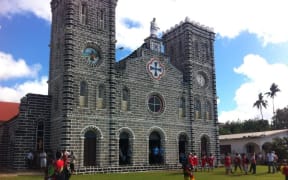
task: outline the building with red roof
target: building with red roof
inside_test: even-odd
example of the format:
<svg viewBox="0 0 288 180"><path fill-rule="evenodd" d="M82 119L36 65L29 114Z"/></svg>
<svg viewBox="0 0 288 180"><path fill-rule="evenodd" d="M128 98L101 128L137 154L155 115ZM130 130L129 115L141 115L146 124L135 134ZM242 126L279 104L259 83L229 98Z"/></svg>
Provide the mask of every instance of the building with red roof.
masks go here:
<svg viewBox="0 0 288 180"><path fill-rule="evenodd" d="M1 102L0 100L0 124L2 124L2 123L10 120L17 116L19 113L19 105L20 105L19 103L11 102Z"/></svg>

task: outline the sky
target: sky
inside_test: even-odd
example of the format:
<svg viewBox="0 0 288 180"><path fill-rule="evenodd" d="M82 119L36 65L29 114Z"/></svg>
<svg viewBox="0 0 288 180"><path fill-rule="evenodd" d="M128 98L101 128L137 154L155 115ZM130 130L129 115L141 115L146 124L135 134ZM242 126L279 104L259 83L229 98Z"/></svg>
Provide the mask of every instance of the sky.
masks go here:
<svg viewBox="0 0 288 180"><path fill-rule="evenodd" d="M154 0L118 0L116 11L116 31L117 47L116 58L120 59L126 56L133 50L140 46L149 35L150 31L150 23L154 16L162 33L189 17L189 19L205 26L212 28L216 35L214 46L216 73L216 85L218 101L218 122L237 121L261 118L260 111L252 105L258 98L258 94L268 92L272 83L277 84L280 90L274 99L275 109L287 107L288 103L288 27L287 22L288 12L285 0ZM48 94L48 85L49 51L51 20L50 0L0 0L0 101L19 102L22 97L29 93ZM269 106L263 110L264 119L271 120L273 113L271 98L265 96Z"/></svg>

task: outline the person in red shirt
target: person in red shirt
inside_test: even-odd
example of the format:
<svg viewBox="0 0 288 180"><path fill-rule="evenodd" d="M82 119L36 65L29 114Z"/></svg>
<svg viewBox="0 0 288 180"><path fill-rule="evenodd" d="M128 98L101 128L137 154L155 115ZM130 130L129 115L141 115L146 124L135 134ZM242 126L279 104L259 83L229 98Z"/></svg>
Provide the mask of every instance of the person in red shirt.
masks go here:
<svg viewBox="0 0 288 180"><path fill-rule="evenodd" d="M207 161L207 157L204 153L201 159L201 169L205 171Z"/></svg>
<svg viewBox="0 0 288 180"><path fill-rule="evenodd" d="M249 172L252 172L252 174L256 174L256 157L255 152L251 154L250 163L250 168Z"/></svg>
<svg viewBox="0 0 288 180"><path fill-rule="evenodd" d="M190 152L188 156L188 162L191 168L193 169L194 167L193 158L193 154Z"/></svg>
<svg viewBox="0 0 288 180"><path fill-rule="evenodd" d="M286 160L285 160L283 164L282 170L282 174L285 176L285 180L288 180L288 166Z"/></svg>
<svg viewBox="0 0 288 180"><path fill-rule="evenodd" d="M192 169L189 164L190 163L185 163L183 167L184 180L195 180L195 177L193 173Z"/></svg>
<svg viewBox="0 0 288 180"><path fill-rule="evenodd" d="M244 152L242 155L242 162L241 163L244 171L247 176L248 173L249 159L248 158Z"/></svg>
<svg viewBox="0 0 288 180"><path fill-rule="evenodd" d="M197 171L198 165L198 158L196 154L197 153L194 153L192 161L193 161L193 166L195 171Z"/></svg>
<svg viewBox="0 0 288 180"><path fill-rule="evenodd" d="M241 160L241 155L238 153L236 153L234 159L234 172L236 172L238 167L239 167L239 168L242 173Z"/></svg>
<svg viewBox="0 0 288 180"><path fill-rule="evenodd" d="M224 163L225 168L226 172L225 170L226 174L228 174L232 173L232 164L231 155L230 157L229 153L227 153L225 154Z"/></svg>
<svg viewBox="0 0 288 180"><path fill-rule="evenodd" d="M62 159L62 153L59 151L57 151L56 154L56 159L54 163L54 179L57 180L65 180L65 174L63 173L64 165L64 161Z"/></svg>
<svg viewBox="0 0 288 180"><path fill-rule="evenodd" d="M214 160L215 158L211 152L208 158L207 157L208 167L208 171L211 170L212 171L214 167Z"/></svg>

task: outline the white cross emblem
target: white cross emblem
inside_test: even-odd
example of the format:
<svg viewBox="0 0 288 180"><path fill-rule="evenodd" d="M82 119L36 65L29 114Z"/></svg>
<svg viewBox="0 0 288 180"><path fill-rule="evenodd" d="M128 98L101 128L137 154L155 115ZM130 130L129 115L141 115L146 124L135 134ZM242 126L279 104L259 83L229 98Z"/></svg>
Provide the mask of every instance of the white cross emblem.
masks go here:
<svg viewBox="0 0 288 180"><path fill-rule="evenodd" d="M151 76L153 79L160 80L160 79L164 74L164 70L165 72L164 66L156 59L152 58L147 64L147 68L146 66L148 72Z"/></svg>

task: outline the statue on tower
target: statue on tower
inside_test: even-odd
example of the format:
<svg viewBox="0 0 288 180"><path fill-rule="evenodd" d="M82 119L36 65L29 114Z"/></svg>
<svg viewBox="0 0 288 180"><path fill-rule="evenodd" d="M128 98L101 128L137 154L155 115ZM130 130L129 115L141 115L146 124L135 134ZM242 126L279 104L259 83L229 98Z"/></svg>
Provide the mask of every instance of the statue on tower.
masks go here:
<svg viewBox="0 0 288 180"><path fill-rule="evenodd" d="M156 22L156 18L153 18L153 19L150 24L150 36L153 37L157 37L158 30L161 29L157 26Z"/></svg>

